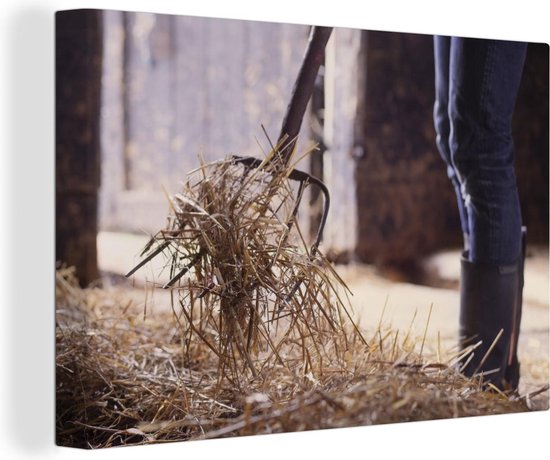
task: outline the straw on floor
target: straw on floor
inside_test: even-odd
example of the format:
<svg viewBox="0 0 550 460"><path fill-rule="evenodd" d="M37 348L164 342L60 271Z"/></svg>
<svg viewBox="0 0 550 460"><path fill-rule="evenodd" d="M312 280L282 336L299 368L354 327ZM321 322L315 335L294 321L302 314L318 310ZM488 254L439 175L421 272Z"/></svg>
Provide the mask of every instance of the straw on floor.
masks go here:
<svg viewBox="0 0 550 460"><path fill-rule="evenodd" d="M58 292L57 305L56 359L57 443L66 446L92 448L307 430L528 411L524 398L511 398L495 391L483 391L478 379L468 379L459 374L452 365L457 359L456 353L441 351L439 355L423 344L423 337L416 337L406 331L384 330L370 331L366 345L361 340L351 340L341 368L331 368L318 375L309 373L298 379L283 365L277 363L267 371L265 378L251 379L237 386L227 380L219 381L219 358L200 339L182 347L182 332L169 311L159 312L144 318L142 307L132 300L124 289L77 288L70 270L60 270L56 275Z"/></svg>

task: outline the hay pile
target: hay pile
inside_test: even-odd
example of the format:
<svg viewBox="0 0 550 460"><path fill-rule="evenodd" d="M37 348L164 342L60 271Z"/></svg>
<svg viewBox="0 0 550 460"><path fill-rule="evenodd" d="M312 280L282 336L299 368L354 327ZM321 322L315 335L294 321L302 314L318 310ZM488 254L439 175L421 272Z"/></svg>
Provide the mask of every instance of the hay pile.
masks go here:
<svg viewBox="0 0 550 460"><path fill-rule="evenodd" d="M58 299L56 349L57 441L59 445L91 448L294 431L517 412L529 410L522 399L511 399L502 394L482 390L477 380L464 378L448 365L456 359L453 355L437 357L425 348L421 356L422 339L393 331L374 331L368 341L368 352L361 341L350 342L346 367L328 371L318 378L310 374L299 380L292 377L284 366L274 366L266 379L255 379L237 388L227 381L219 382L217 356L200 340L190 345L193 362L188 361L188 351L182 347L181 333L170 312L161 312L143 319L143 307L132 301L124 290L79 289L74 283L68 297ZM57 286L71 284L69 270L57 272Z"/></svg>
<svg viewBox="0 0 550 460"><path fill-rule="evenodd" d="M453 366L462 356L429 352L424 339L390 330L360 331L351 319L345 286L317 247L322 230L309 248L295 223L299 201L311 180L274 161L264 163L260 169L229 159L200 167L190 175L181 192L169 198L172 210L166 228L153 237L142 253L143 259L131 273L154 258L164 257L170 280L164 286L171 289L171 310L144 318L142 308L133 303L124 290L78 289L71 270L57 271L57 325L56 338L57 442L62 445L95 448L111 446L388 423L524 411L529 409L522 399L511 399L502 393L483 391L479 380L463 378ZM305 177L294 187L288 179Z"/></svg>

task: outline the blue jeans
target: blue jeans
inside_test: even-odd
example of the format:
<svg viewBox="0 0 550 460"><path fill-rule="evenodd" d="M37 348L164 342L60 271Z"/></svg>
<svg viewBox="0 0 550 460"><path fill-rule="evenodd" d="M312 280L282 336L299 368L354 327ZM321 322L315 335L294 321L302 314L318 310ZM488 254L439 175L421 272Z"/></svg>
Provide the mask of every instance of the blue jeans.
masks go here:
<svg viewBox="0 0 550 460"><path fill-rule="evenodd" d="M435 36L434 41L436 98L434 108L434 122L437 136L436 140L439 151L447 166L447 172L456 192L463 234L470 261L503 265L516 262L521 252L521 213L514 169L514 147L511 131L511 121L522 72L527 47L525 43L491 40Z"/></svg>

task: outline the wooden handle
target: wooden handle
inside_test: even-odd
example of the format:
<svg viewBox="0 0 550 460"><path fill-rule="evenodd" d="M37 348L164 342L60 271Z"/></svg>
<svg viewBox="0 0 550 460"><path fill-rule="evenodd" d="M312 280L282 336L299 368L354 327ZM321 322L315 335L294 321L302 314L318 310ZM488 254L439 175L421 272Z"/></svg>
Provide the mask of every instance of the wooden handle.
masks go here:
<svg viewBox="0 0 550 460"><path fill-rule="evenodd" d="M288 106L283 122L278 142L278 150L284 165L288 162L293 152L307 105L313 92L315 81L320 66L324 59L325 48L332 31L332 27L324 27L314 26L311 30L304 58L297 78L294 86L290 102Z"/></svg>

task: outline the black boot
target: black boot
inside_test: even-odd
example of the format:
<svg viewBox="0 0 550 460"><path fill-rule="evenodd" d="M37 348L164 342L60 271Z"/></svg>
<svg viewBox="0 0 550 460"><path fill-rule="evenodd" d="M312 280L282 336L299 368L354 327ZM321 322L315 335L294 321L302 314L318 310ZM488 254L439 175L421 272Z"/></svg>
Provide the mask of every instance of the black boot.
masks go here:
<svg viewBox="0 0 550 460"><path fill-rule="evenodd" d="M508 361L505 373L505 382L509 385L510 389L517 389L519 384L520 370L520 366L517 355L518 340L519 334L516 334L516 340L512 343ZM518 333L521 321L524 280L524 269L526 249L526 227L522 227L522 251L519 263L519 277L518 300L518 308L516 308L516 312L515 323Z"/></svg>
<svg viewBox="0 0 550 460"><path fill-rule="evenodd" d="M508 391L517 389L519 382L519 364L517 356L517 345L521 316L522 302L524 249L519 261L512 265L496 265L477 263L468 260L466 254L462 256L461 265L460 337L464 346L482 342L472 353L464 358L465 366L462 371L467 377L482 373L485 383L491 383L499 389Z"/></svg>

